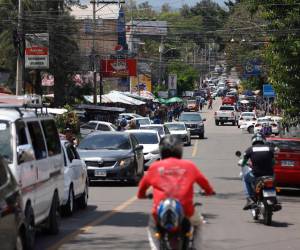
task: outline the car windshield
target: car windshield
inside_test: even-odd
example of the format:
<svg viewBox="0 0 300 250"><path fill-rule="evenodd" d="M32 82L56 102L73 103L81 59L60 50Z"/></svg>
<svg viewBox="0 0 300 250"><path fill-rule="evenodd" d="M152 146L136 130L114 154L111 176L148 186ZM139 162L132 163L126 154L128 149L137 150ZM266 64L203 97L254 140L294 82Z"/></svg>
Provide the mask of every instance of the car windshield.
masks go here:
<svg viewBox="0 0 300 250"><path fill-rule="evenodd" d="M87 123L81 126L82 129L91 129L95 130L97 123L93 122L88 122L90 123Z"/></svg>
<svg viewBox="0 0 300 250"><path fill-rule="evenodd" d="M140 119L135 120L141 125L149 125L150 123L149 119L147 118L144 118Z"/></svg>
<svg viewBox="0 0 300 250"><path fill-rule="evenodd" d="M179 121L202 121L202 118L201 118L200 114L182 114L179 119Z"/></svg>
<svg viewBox="0 0 300 250"><path fill-rule="evenodd" d="M179 130L185 130L185 125L183 124L178 124L174 123L172 124L166 124L166 125L170 131Z"/></svg>
<svg viewBox="0 0 300 250"><path fill-rule="evenodd" d="M79 149L94 150L102 149L115 150L129 150L131 147L128 135L124 134L106 134L102 133L104 134L97 134L88 136L82 140L78 147Z"/></svg>
<svg viewBox="0 0 300 250"><path fill-rule="evenodd" d="M162 126L144 126L140 129L152 130L156 131L160 134L158 135L164 135L164 130Z"/></svg>
<svg viewBox="0 0 300 250"><path fill-rule="evenodd" d="M136 138L138 140L139 144L157 144L159 143L157 135L154 133L133 133L133 134Z"/></svg>
<svg viewBox="0 0 300 250"><path fill-rule="evenodd" d="M283 140L272 140L271 143L272 144L275 146L276 146L281 150L289 150L300 151L300 141Z"/></svg>
<svg viewBox="0 0 300 250"><path fill-rule="evenodd" d="M253 117L256 115L254 113L242 113L241 116L244 117L248 117L246 116Z"/></svg>
<svg viewBox="0 0 300 250"><path fill-rule="evenodd" d="M220 109L222 111L234 111L234 107L228 106L221 106Z"/></svg>
<svg viewBox="0 0 300 250"><path fill-rule="evenodd" d="M13 153L11 143L11 128L9 122L4 120L0 120L0 155L1 155L7 160L11 162L13 158Z"/></svg>
<svg viewBox="0 0 300 250"><path fill-rule="evenodd" d="M196 104L196 100L188 100L187 103L190 104Z"/></svg>

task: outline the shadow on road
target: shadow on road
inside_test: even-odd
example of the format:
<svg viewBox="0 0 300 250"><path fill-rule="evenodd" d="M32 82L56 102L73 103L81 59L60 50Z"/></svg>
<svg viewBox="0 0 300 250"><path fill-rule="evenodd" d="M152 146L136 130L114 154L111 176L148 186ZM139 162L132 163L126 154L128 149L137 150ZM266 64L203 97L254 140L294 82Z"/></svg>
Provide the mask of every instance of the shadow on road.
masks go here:
<svg viewBox="0 0 300 250"><path fill-rule="evenodd" d="M214 179L226 180L231 181L241 181L241 178L239 177L215 177Z"/></svg>
<svg viewBox="0 0 300 250"><path fill-rule="evenodd" d="M295 224L284 222L273 221L271 225L271 227L281 228L285 228L293 225Z"/></svg>
<svg viewBox="0 0 300 250"><path fill-rule="evenodd" d="M125 181L112 181L104 180L102 181L96 181L90 182L89 186L90 185L92 187L130 187L133 185Z"/></svg>

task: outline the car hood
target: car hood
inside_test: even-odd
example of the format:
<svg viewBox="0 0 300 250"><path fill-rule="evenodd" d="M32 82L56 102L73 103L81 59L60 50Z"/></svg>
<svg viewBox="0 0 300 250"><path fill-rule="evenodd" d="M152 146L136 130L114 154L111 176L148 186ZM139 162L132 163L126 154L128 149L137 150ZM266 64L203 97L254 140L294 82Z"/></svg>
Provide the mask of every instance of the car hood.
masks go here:
<svg viewBox="0 0 300 250"><path fill-rule="evenodd" d="M87 160L87 159L91 160L100 158L103 159L111 159L116 160L125 158L131 156L131 151L129 150L108 150L104 149L98 150L90 150L78 149L78 152L80 156L83 160Z"/></svg>
<svg viewBox="0 0 300 250"><path fill-rule="evenodd" d="M186 124L201 124L204 122L200 121L182 121Z"/></svg>
<svg viewBox="0 0 300 250"><path fill-rule="evenodd" d="M159 150L159 145L157 144L141 144L143 147L143 152L144 154L147 153Z"/></svg>

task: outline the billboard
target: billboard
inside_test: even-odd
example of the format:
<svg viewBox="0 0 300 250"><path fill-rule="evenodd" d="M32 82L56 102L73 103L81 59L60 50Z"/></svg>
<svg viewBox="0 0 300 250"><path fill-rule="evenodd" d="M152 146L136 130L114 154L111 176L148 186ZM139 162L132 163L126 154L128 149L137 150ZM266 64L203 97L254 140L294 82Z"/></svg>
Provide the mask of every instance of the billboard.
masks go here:
<svg viewBox="0 0 300 250"><path fill-rule="evenodd" d="M136 76L137 74L137 66L136 59L105 59L101 60L101 66L100 71L103 77L121 77Z"/></svg>
<svg viewBox="0 0 300 250"><path fill-rule="evenodd" d="M152 92L152 87L151 76L147 74L139 74L139 76L137 77L130 77L130 88L131 92L138 92L138 90L143 91L147 91Z"/></svg>
<svg viewBox="0 0 300 250"><path fill-rule="evenodd" d="M134 36L166 36L168 31L168 26L167 21L147 21L136 20L128 22L127 23L127 32L131 32Z"/></svg>
<svg viewBox="0 0 300 250"><path fill-rule="evenodd" d="M177 90L177 75L175 74L169 74L168 79L168 89L171 90Z"/></svg>
<svg viewBox="0 0 300 250"><path fill-rule="evenodd" d="M25 37L25 68L32 69L48 69L49 67L49 34L47 33L36 33L34 34L26 34Z"/></svg>

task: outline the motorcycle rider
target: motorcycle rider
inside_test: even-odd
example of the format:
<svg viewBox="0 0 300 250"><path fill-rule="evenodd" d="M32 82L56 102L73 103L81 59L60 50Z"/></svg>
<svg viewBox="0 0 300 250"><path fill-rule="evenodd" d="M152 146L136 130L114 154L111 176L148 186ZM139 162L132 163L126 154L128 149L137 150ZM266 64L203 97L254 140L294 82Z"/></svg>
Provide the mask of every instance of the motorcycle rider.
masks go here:
<svg viewBox="0 0 300 250"><path fill-rule="evenodd" d="M265 137L267 137L271 135L272 133L272 128L268 123L264 123L263 122L262 127L260 131L260 135L261 134Z"/></svg>
<svg viewBox="0 0 300 250"><path fill-rule="evenodd" d="M267 145L265 139L263 135L257 132L252 138L252 146L247 149L244 154L243 158L242 167L246 166L249 159L251 160L252 164L252 170L247 173L243 178L245 190L247 197L247 201L243 209L247 210L251 208L255 201L255 194L253 188L253 183L255 183L256 178L263 176L273 176L274 172L273 167L275 161L274 158L274 148Z"/></svg>
<svg viewBox="0 0 300 250"><path fill-rule="evenodd" d="M214 190L207 179L191 161L183 160L182 157L183 150L181 141L175 135L166 135L161 141L159 147L161 158L161 160L156 162L151 165L146 175L142 179L139 185L139 189L137 195L139 199L146 198L146 192L149 187L153 187L153 202L152 213L153 217L150 217L150 224L154 224L153 219L157 220L157 207L159 206L160 202L170 197L178 200L182 204L185 217L190 220L191 224L196 228L201 225L202 221L200 213L194 213L193 194L194 196L193 188L193 184L196 183L203 189L207 195L211 195L215 194ZM196 232L194 236L194 243L197 243L197 238L199 242L199 236ZM150 225L150 229L153 230L154 225Z"/></svg>

